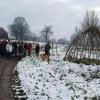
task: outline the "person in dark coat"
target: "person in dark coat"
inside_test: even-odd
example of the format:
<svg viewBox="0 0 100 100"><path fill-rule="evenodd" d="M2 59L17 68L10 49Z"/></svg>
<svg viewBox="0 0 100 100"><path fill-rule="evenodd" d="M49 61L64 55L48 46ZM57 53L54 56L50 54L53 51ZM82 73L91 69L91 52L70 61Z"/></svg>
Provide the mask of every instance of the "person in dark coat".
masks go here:
<svg viewBox="0 0 100 100"><path fill-rule="evenodd" d="M13 48L14 57L17 57L17 51L18 45L17 47L17 42L13 42L12 44Z"/></svg>
<svg viewBox="0 0 100 100"><path fill-rule="evenodd" d="M50 53L50 47L51 47L49 42L48 42L45 47L45 52L44 56L47 55L47 56L48 61L47 59L49 65L50 58L49 60Z"/></svg>
<svg viewBox="0 0 100 100"><path fill-rule="evenodd" d="M1 41L0 42L0 51L1 61L3 61L3 45Z"/></svg>
<svg viewBox="0 0 100 100"><path fill-rule="evenodd" d="M36 55L39 55L40 48L38 43L37 42L35 49Z"/></svg>
<svg viewBox="0 0 100 100"><path fill-rule="evenodd" d="M3 56L6 57L7 57L7 53L6 49L7 41L5 40L4 39L2 43L3 47Z"/></svg>
<svg viewBox="0 0 100 100"><path fill-rule="evenodd" d="M24 43L24 47L25 51L24 54L24 58L26 56L27 48L27 43Z"/></svg>
<svg viewBox="0 0 100 100"><path fill-rule="evenodd" d="M24 43L19 43L18 49L19 53L19 60L21 60L21 59L24 55L25 50L23 44Z"/></svg>
<svg viewBox="0 0 100 100"><path fill-rule="evenodd" d="M49 42L48 42L45 47L45 55L49 56L50 54L50 46Z"/></svg>

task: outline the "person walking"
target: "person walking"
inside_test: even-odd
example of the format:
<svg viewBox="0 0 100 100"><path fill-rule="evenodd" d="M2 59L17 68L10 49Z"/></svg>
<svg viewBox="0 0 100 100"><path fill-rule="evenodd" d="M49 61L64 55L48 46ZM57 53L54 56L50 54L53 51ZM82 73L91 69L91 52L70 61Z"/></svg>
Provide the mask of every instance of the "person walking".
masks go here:
<svg viewBox="0 0 100 100"><path fill-rule="evenodd" d="M39 54L40 48L38 43L37 42L35 49L36 55L39 56Z"/></svg>
<svg viewBox="0 0 100 100"><path fill-rule="evenodd" d="M32 48L32 44L30 42L27 47L28 52L28 56L32 55L31 54Z"/></svg>
<svg viewBox="0 0 100 100"><path fill-rule="evenodd" d="M24 54L24 58L26 56L27 50L27 43L25 41L24 46L24 50L25 48Z"/></svg>
<svg viewBox="0 0 100 100"><path fill-rule="evenodd" d="M50 54L50 47L51 47L49 43L49 41L45 46L45 55L49 56Z"/></svg>
<svg viewBox="0 0 100 100"><path fill-rule="evenodd" d="M45 52L44 56L47 55L48 59L48 63L49 65L50 57L49 59L50 53L50 49L51 47L49 42L48 42L45 47Z"/></svg>
<svg viewBox="0 0 100 100"><path fill-rule="evenodd" d="M7 52L6 49L7 41L5 40L2 41L3 49L3 55L6 59L7 56Z"/></svg>
<svg viewBox="0 0 100 100"><path fill-rule="evenodd" d="M1 40L0 42L0 51L1 61L3 61L3 45Z"/></svg>
<svg viewBox="0 0 100 100"><path fill-rule="evenodd" d="M25 50L23 45L24 44L19 42L18 50L19 52L19 60L21 60L21 59L24 55Z"/></svg>
<svg viewBox="0 0 100 100"><path fill-rule="evenodd" d="M11 59L12 55L12 52L13 48L11 42L7 42L9 43L6 45L7 57L9 59Z"/></svg>
<svg viewBox="0 0 100 100"><path fill-rule="evenodd" d="M17 57L17 48L18 50L17 42L13 42L12 44L13 48L13 56L16 57Z"/></svg>

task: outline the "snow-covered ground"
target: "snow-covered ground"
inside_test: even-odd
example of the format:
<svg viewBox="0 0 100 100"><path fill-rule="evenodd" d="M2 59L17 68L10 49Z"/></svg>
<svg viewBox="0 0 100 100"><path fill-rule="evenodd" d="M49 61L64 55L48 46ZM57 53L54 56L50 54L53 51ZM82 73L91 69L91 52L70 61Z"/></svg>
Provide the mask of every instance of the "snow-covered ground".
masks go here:
<svg viewBox="0 0 100 100"><path fill-rule="evenodd" d="M17 65L15 69L16 70L17 70L19 74L18 76L21 81L21 85L28 98L28 100L92 100L92 99L93 97L97 97L97 99L93 99L94 100L100 100L100 66L92 65L77 64L65 61L63 61L63 58L65 54L61 46L57 51L57 56L56 54L56 50L53 50L53 55L51 55L50 59L50 64L47 63L47 61L42 61L40 58L33 55L30 57L23 58Z"/></svg>

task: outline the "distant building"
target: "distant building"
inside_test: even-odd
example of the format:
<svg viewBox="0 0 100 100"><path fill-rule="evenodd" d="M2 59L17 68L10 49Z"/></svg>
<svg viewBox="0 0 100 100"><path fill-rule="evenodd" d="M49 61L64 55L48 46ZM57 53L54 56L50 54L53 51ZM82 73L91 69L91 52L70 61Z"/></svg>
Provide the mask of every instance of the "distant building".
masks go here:
<svg viewBox="0 0 100 100"><path fill-rule="evenodd" d="M8 34L1 26L0 29L0 39L8 39Z"/></svg>

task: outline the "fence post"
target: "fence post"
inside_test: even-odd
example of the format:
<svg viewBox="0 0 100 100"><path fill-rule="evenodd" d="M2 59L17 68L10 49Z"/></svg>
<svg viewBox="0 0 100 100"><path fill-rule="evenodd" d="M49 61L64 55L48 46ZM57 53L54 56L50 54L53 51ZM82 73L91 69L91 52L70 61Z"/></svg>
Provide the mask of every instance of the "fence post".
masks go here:
<svg viewBox="0 0 100 100"><path fill-rule="evenodd" d="M52 44L52 55L53 53L53 42Z"/></svg>
<svg viewBox="0 0 100 100"><path fill-rule="evenodd" d="M56 44L56 56L57 54L57 42Z"/></svg>

